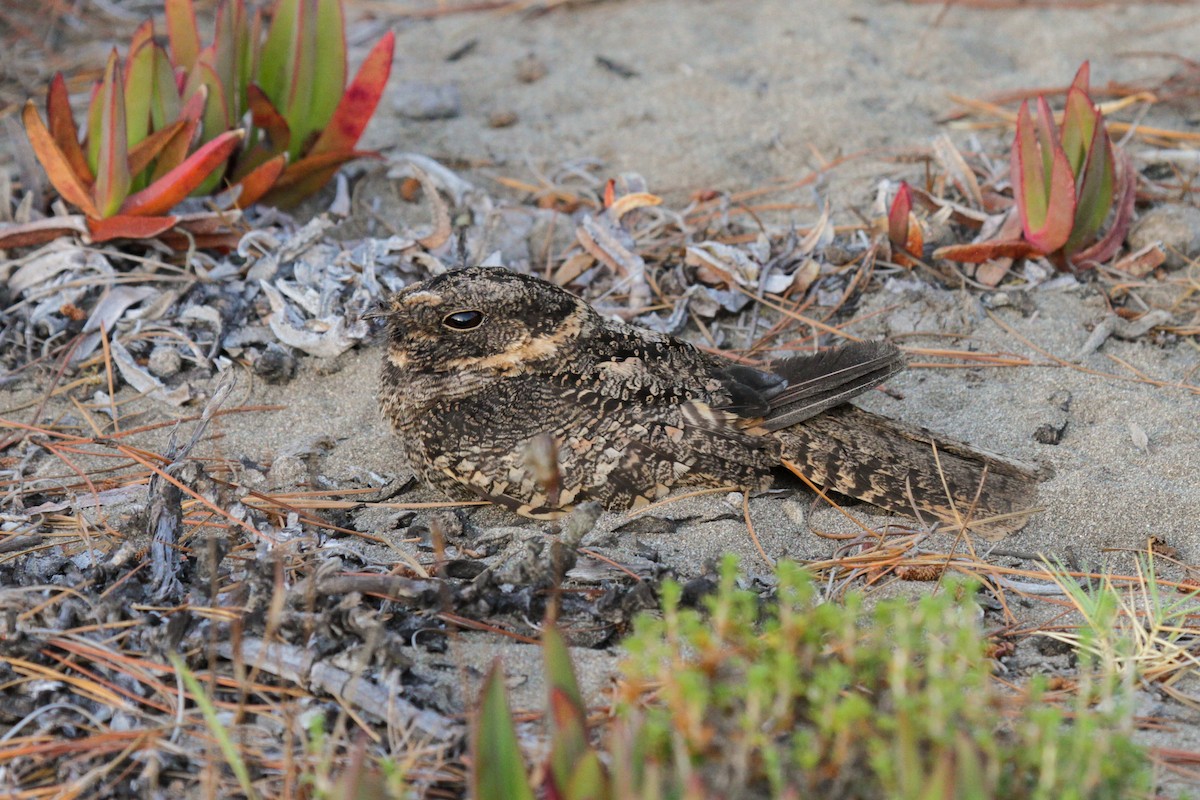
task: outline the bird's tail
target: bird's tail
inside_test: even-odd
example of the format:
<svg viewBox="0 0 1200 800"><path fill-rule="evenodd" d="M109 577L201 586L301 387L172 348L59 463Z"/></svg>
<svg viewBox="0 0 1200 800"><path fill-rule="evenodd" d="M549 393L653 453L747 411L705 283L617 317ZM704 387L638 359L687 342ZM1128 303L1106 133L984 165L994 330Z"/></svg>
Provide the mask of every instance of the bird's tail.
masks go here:
<svg viewBox="0 0 1200 800"><path fill-rule="evenodd" d="M941 438L926 429L902 424L846 404L794 426L774 433L780 440L783 459L796 465L803 474L819 486L881 507L891 512L939 520L994 540L1024 527L1034 509L1039 477L1032 468L958 442Z"/></svg>

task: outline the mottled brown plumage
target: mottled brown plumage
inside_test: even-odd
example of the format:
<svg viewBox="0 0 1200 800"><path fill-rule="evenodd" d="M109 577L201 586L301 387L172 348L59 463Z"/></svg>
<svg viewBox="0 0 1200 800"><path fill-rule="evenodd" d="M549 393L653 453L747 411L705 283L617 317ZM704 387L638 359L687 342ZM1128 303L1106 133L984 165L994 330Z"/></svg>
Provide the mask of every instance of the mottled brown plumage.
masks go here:
<svg viewBox="0 0 1200 800"><path fill-rule="evenodd" d="M899 513L927 515L994 536L1020 528L1036 494L1036 480L1028 468L844 404L904 368L902 356L890 343L866 342L777 362L766 372L703 353L682 340L605 318L570 293L538 279L499 269L473 267L454 270L407 288L389 299L385 313L388 340L381 381L380 406L402 438L412 466L424 480L458 499L487 499L528 517L555 518L585 500L599 500L606 508L623 509L646 504L681 486L767 487L781 461L795 462L816 484Z"/></svg>

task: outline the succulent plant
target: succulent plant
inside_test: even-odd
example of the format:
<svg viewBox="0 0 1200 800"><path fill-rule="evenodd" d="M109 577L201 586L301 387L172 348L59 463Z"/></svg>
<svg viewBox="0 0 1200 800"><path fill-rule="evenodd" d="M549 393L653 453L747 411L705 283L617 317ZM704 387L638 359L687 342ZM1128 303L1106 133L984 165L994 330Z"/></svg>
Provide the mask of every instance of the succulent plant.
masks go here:
<svg viewBox="0 0 1200 800"><path fill-rule="evenodd" d="M1121 244L1130 224L1135 179L1126 160L1118 161L1101 114L1089 96L1089 63L1083 62L1068 91L1061 127L1057 126L1044 95L1038 97L1036 118L1031 113L1028 100L1019 109L1010 162L1014 197L1022 225L1023 237L1036 251L1063 265L1107 260ZM1116 215L1103 238L1098 235L1115 206Z"/></svg>
<svg viewBox="0 0 1200 800"><path fill-rule="evenodd" d="M901 267L912 268L921 257L924 244L924 233L919 221L912 212L913 203L911 190L907 182L902 181L888 210L886 224L887 237L892 249L892 261Z"/></svg>
<svg viewBox="0 0 1200 800"><path fill-rule="evenodd" d="M1068 90L1060 126L1043 95L1037 98L1035 116L1028 101L1023 102L1018 113L1010 161L1015 216L1004 219L993 238L966 244L945 245L934 252L934 257L970 263L1043 255L1060 269L1085 268L1112 258L1122 245L1132 219L1137 176L1127 155L1111 143L1102 115L1089 96L1089 63L1083 62Z"/></svg>
<svg viewBox="0 0 1200 800"><path fill-rule="evenodd" d="M83 212L92 239L156 237L181 223L171 212L186 196L220 193L215 205L244 207L259 201L288 207L321 188L346 161L371 154L354 149L377 105L390 74L395 38L390 31L371 49L354 79L347 85L345 25L341 0L276 0L267 26L261 8L251 15L244 0L225 0L218 6L213 42L202 47L192 0L165 0L168 48L156 43L153 23L148 20L136 29L123 63L114 49L93 92L82 139L69 105L65 81L60 73L51 83L47 98L47 125L30 100L22 113L27 135L54 188L69 203Z"/></svg>

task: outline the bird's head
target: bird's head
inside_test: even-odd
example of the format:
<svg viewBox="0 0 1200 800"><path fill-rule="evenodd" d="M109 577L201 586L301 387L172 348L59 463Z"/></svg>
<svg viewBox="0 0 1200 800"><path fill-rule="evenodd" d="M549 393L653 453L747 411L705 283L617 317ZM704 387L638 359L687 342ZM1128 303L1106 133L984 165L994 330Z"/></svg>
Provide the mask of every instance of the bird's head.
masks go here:
<svg viewBox="0 0 1200 800"><path fill-rule="evenodd" d="M518 372L531 364L555 358L564 348L588 329L599 316L587 304L562 289L542 280L499 268L469 267L449 271L412 285L389 298L380 317L386 322L387 360L396 369L408 373L462 371L505 373Z"/></svg>

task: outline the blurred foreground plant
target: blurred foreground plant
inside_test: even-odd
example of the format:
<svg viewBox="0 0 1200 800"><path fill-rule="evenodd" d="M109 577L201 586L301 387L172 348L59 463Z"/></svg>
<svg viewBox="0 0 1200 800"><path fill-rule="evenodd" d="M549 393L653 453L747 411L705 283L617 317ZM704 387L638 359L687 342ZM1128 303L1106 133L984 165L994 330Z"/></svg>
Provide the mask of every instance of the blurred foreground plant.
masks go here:
<svg viewBox="0 0 1200 800"><path fill-rule="evenodd" d="M529 779L504 694L502 673L495 667L485 685L473 742L476 798L549 798L882 797L1129 798L1149 790L1150 776L1146 755L1129 738L1130 711L1117 675L1091 672L1086 652L1072 709L1066 711L1048 700L1036 678L1026 696L1014 696L997 688L969 586L953 585L917 601L885 600L864 616L861 594L851 594L844 605L820 601L810 576L795 564L780 563L775 600L764 608L757 595L736 588L737 564L729 558L706 613L680 608L681 587L666 583L662 618L643 617L625 644L629 654L616 716L604 739L605 759L589 741L584 707L560 636L551 629L545 637L550 754L546 764Z"/></svg>
<svg viewBox="0 0 1200 800"><path fill-rule="evenodd" d="M185 197L229 189L212 202L218 207L244 207L259 201L288 207L321 188L346 161L370 154L354 149L379 101L391 70L395 36L390 32L375 44L348 87L344 15L341 0L276 0L266 31L261 9L250 15L244 0L225 0L218 6L213 42L202 47L192 0L164 0L169 50L156 42L153 22L148 20L136 30L123 64L113 50L101 81L94 88L82 139L72 115L62 74L56 75L47 94L47 125L30 100L22 112L27 134L37 157L60 196L83 212L92 240L155 237L181 223L171 212Z"/></svg>

